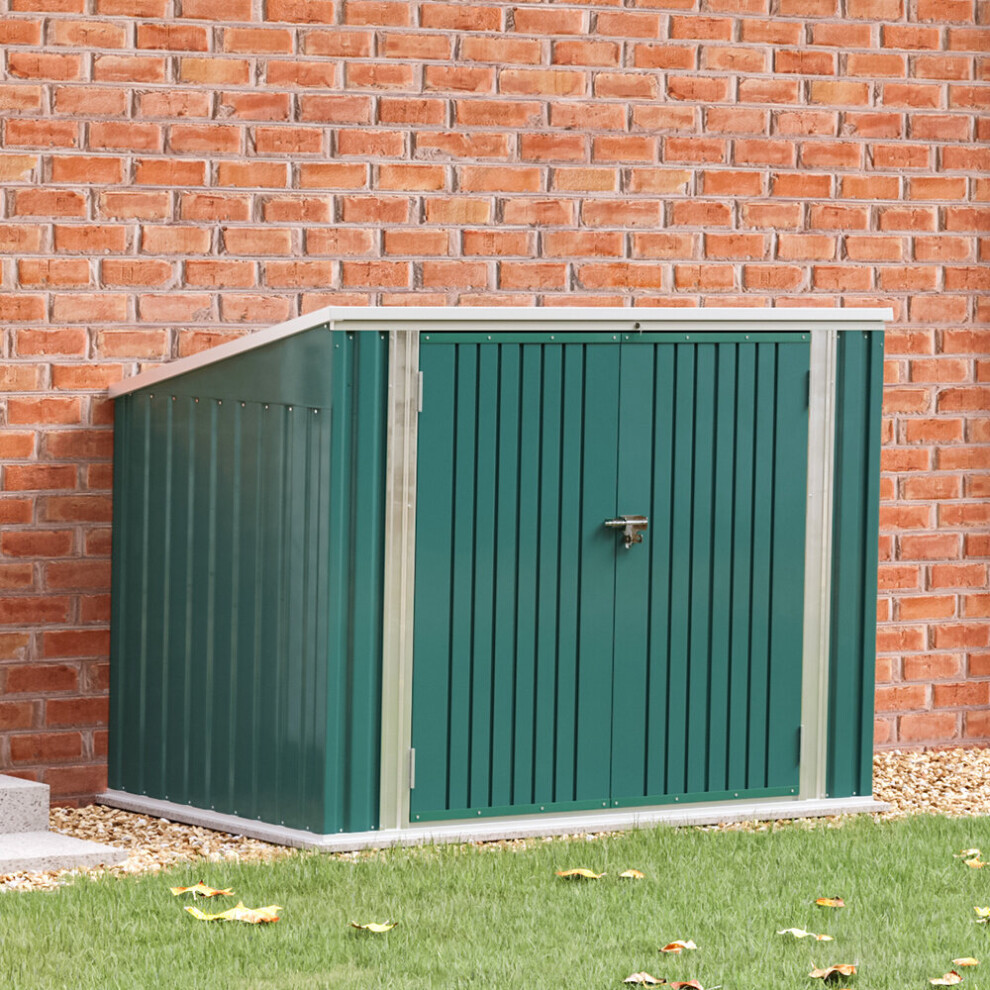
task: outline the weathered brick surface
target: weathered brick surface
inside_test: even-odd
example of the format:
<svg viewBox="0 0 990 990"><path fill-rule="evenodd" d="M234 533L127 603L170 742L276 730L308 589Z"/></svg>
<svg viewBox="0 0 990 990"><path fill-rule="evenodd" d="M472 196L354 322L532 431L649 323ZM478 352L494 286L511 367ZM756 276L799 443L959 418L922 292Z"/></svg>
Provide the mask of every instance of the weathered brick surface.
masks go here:
<svg viewBox="0 0 990 990"><path fill-rule="evenodd" d="M50 782L57 797L73 801L103 784L111 410L103 390L124 375L326 304L892 306L896 316L888 337L883 462L877 741L884 746L987 741L990 413L990 201L986 10L977 0L609 0L574 2L299 0L0 0L0 694L0 765Z"/></svg>

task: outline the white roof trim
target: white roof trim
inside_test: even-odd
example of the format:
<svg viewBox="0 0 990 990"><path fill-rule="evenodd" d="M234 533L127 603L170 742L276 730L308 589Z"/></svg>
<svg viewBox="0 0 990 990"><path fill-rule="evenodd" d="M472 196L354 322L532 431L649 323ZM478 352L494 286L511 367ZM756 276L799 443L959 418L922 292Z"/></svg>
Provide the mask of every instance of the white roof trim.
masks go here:
<svg viewBox="0 0 990 990"><path fill-rule="evenodd" d="M883 329L884 323L894 319L891 308L846 308L802 307L782 308L613 307L593 308L546 307L452 307L327 307L193 355L138 373L111 386L108 395L114 398L271 343L323 324L330 324L332 329L387 329L398 324L408 325L446 323L497 324L499 329L508 329L507 323L546 324L565 322L572 324L627 324L631 330L634 324L655 324L642 330L680 329L686 325L693 328L718 329L715 324L792 324L774 329L805 329L823 322L839 329Z"/></svg>

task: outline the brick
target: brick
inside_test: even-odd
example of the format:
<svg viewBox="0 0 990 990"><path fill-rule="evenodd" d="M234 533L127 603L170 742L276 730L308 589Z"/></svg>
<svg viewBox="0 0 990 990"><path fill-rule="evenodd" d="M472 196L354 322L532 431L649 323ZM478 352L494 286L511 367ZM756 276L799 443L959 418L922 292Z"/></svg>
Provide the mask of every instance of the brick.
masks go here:
<svg viewBox="0 0 990 990"><path fill-rule="evenodd" d="M542 178L541 170L537 168L519 167L510 168L491 166L463 166L458 169L458 184L460 189L466 192L535 192L541 190ZM592 173L611 170L568 170L573 172Z"/></svg>
<svg viewBox="0 0 990 990"><path fill-rule="evenodd" d="M335 5L333 0L268 0L267 9L267 17L268 21L313 24L332 24L335 20ZM237 19L250 20L250 17Z"/></svg>
<svg viewBox="0 0 990 990"><path fill-rule="evenodd" d="M289 165L279 162L239 161L222 161L217 168L217 185L250 188L278 188L287 186L289 179Z"/></svg>
<svg viewBox="0 0 990 990"><path fill-rule="evenodd" d="M495 101L475 99L469 101L457 100L454 106L456 122L462 126L499 127L522 127L542 124L544 109L542 103L499 100ZM410 122L415 123L442 124L446 116L441 101L436 101L436 106L422 108L430 112L410 115L408 120L395 118L396 123ZM379 107L379 120L387 121L384 112L389 109L383 100Z"/></svg>
<svg viewBox="0 0 990 990"><path fill-rule="evenodd" d="M141 228L141 251L145 254L206 254L210 249L210 231L202 227L185 227L173 225L159 227L147 226Z"/></svg>
<svg viewBox="0 0 990 990"><path fill-rule="evenodd" d="M960 676L962 669L962 658L955 654L929 654L923 655L908 656L903 658L903 676L905 681L926 681L941 680Z"/></svg>
<svg viewBox="0 0 990 990"><path fill-rule="evenodd" d="M0 730L5 732L11 730L32 728L36 723L37 717L35 701L19 701L17 702L0 702Z"/></svg>
<svg viewBox="0 0 990 990"><path fill-rule="evenodd" d="M272 324L286 320L292 313L292 302L285 297L273 296L269 293L264 294L240 293L227 293L221 296L220 309L222 318L229 322L235 322Z"/></svg>
<svg viewBox="0 0 990 990"><path fill-rule="evenodd" d="M675 162L699 162L712 163L725 161L727 157L728 145L723 139L694 137L687 138L667 137L664 142L663 153L663 160Z"/></svg>
<svg viewBox="0 0 990 990"><path fill-rule="evenodd" d="M184 124L172 124L169 130L169 147L171 151L180 153L189 152L211 152L234 153L241 151L243 140L242 128L236 125Z"/></svg>
<svg viewBox="0 0 990 990"><path fill-rule="evenodd" d="M744 171L718 169L701 172L702 188L703 194L707 196L760 196L763 192L763 173L754 171Z"/></svg>
<svg viewBox="0 0 990 990"><path fill-rule="evenodd" d="M231 53L290 54L293 49L293 35L290 30L275 28L243 27L223 28L222 41L222 51ZM311 32L306 34L306 45L308 46ZM337 53L323 52L322 54L343 54ZM367 52L357 52L356 54L367 54Z"/></svg>
<svg viewBox="0 0 990 990"><path fill-rule="evenodd" d="M178 23L167 24L139 24L136 28L136 48L141 49L159 49L173 51L209 51L209 35L206 26Z"/></svg>
<svg viewBox="0 0 990 990"><path fill-rule="evenodd" d="M501 38L481 37L466 35L460 39L460 56L462 60L469 61L491 62L497 64L539 64L542 60L542 44L540 40L508 37ZM555 53L558 46L554 46Z"/></svg>
<svg viewBox="0 0 990 990"><path fill-rule="evenodd" d="M512 225L541 226L555 226L570 225L574 223L576 206L573 202L557 199L528 199L506 199L503 206L505 223ZM453 217L448 219L440 219L440 222L485 222L481 220L460 221ZM431 201L427 206L427 217L430 218ZM469 201L480 205L482 201ZM476 211L481 211L475 206Z"/></svg>
<svg viewBox="0 0 990 990"><path fill-rule="evenodd" d="M216 193L190 193L180 196L180 217L185 220L229 221L248 221L251 217L251 195L235 195Z"/></svg>
<svg viewBox="0 0 990 990"><path fill-rule="evenodd" d="M247 261L219 260L191 260L185 262L185 283L191 287L244 288L252 287L258 282L254 263Z"/></svg>
<svg viewBox="0 0 990 990"><path fill-rule="evenodd" d="M11 736L9 743L12 763L44 763L78 759L82 756L82 735L77 732L55 732L53 733L21 733Z"/></svg>
<svg viewBox="0 0 990 990"><path fill-rule="evenodd" d="M898 618L902 621L912 621L921 619L950 618L954 617L956 608L956 599L954 595L913 595L897 598L898 610Z"/></svg>
<svg viewBox="0 0 990 990"><path fill-rule="evenodd" d="M70 599L63 597L56 597L49 594L45 596L35 596L19 595L15 597L0 597L0 621L5 625L31 625L67 622Z"/></svg>
<svg viewBox="0 0 990 990"><path fill-rule="evenodd" d="M20 285L33 287L40 286L84 286L89 284L91 279L89 265L85 259L59 259L27 259L19 261L17 265L17 277Z"/></svg>
<svg viewBox="0 0 990 990"><path fill-rule="evenodd" d="M205 92L174 90L144 92L138 96L137 109L138 115L144 117L187 118L207 118L211 116L211 101L210 94Z"/></svg>
<svg viewBox="0 0 990 990"><path fill-rule="evenodd" d="M694 133L697 129L697 123L700 118L699 108L673 105L652 106L648 105L637 105L632 108L633 129L651 131L657 133ZM551 121L555 120L556 116L552 110Z"/></svg>
<svg viewBox="0 0 990 990"><path fill-rule="evenodd" d="M958 717L951 713L921 713L902 716L898 718L898 740L902 743L913 743L932 741L944 742L959 737Z"/></svg>
<svg viewBox="0 0 990 990"><path fill-rule="evenodd" d="M577 265L577 276L580 283L585 289L600 289L621 287L642 289L647 288L661 289L666 287L666 266L647 262L602 262Z"/></svg>
<svg viewBox="0 0 990 990"><path fill-rule="evenodd" d="M34 85L15 84L17 85L0 85L0 110L40 110L41 106L42 87ZM24 121L21 126L23 130L24 125L35 122Z"/></svg>
<svg viewBox="0 0 990 990"><path fill-rule="evenodd" d="M0 180L7 182L29 180L32 171L39 166L39 158L35 155L5 155L0 158Z"/></svg>
<svg viewBox="0 0 990 990"><path fill-rule="evenodd" d="M301 96L299 120L339 124L363 124L370 123L372 119L372 100L365 96L336 95L332 96ZM387 122L390 115L387 110L394 105L383 98L380 102L380 118ZM389 122L412 122L393 120Z"/></svg>
<svg viewBox="0 0 990 990"><path fill-rule="evenodd" d="M11 51L8 57L8 73L11 78L54 80L60 81L81 78L81 56L73 54L50 54L25 51Z"/></svg>
<svg viewBox="0 0 990 990"><path fill-rule="evenodd" d="M729 91L729 80L721 77L713 77L709 78L670 76L667 80L667 94L671 99L706 103L723 102L728 99Z"/></svg>
<svg viewBox="0 0 990 990"><path fill-rule="evenodd" d="M739 81L738 90L738 98L740 102L751 103L762 103L791 104L799 102L800 96L800 84L797 80L781 79L766 79L744 78ZM827 85L813 82L811 86L822 85Z"/></svg>
<svg viewBox="0 0 990 990"><path fill-rule="evenodd" d="M836 248L836 238L829 235L780 233L777 239L777 257L783 260L831 260L835 258Z"/></svg>
<svg viewBox="0 0 990 990"><path fill-rule="evenodd" d="M771 165L789 167L795 165L796 155L794 145L788 141L753 139L737 139L734 143L734 160L736 164L759 165Z"/></svg>
<svg viewBox="0 0 990 990"><path fill-rule="evenodd" d="M902 484L902 498L910 500L927 500L953 498L961 498L962 490L961 478L951 475L924 475L905 478Z"/></svg>
<svg viewBox="0 0 990 990"><path fill-rule="evenodd" d="M583 65L607 67L620 65L621 51L619 44L609 41L558 41L553 44L552 53L552 63L556 65ZM635 51L635 66L640 67L661 67L649 64L649 55L640 50L647 46L637 45ZM683 48L675 51L685 51ZM693 55L690 63L693 65ZM667 65L663 67L675 67Z"/></svg>
<svg viewBox="0 0 990 990"><path fill-rule="evenodd" d="M380 164L378 168L377 180L375 184L378 188L391 191L404 190L437 191L442 190L447 186L446 168L441 165L417 164Z"/></svg>
<svg viewBox="0 0 990 990"><path fill-rule="evenodd" d="M288 120L291 114L291 96L287 93L249 92L223 92L219 98L219 112L239 119L271 121ZM300 101L300 119L312 119L307 116L313 106L307 101L318 98L303 97ZM340 99L364 104L366 118L370 113L367 108L368 101L364 98L342 97Z"/></svg>
<svg viewBox="0 0 990 990"><path fill-rule="evenodd" d="M393 34L389 33L384 35L380 44L380 54L388 58L401 58L421 60L450 60L453 41L451 37L441 34ZM340 47L339 35L331 34L328 47ZM352 53L325 51L316 51L314 46L313 54L332 54L340 55ZM369 55L371 48L369 34L368 50L359 54ZM307 53L309 48L307 39Z"/></svg>
<svg viewBox="0 0 990 990"><path fill-rule="evenodd" d="M587 161L588 157L586 137L582 134L558 133L550 132L546 133L527 133L519 136L519 158L524 161L563 161L578 162Z"/></svg>
<svg viewBox="0 0 990 990"><path fill-rule="evenodd" d="M123 181L123 160L115 157L89 156L64 156L54 155L51 159L51 181L55 183L76 184L117 184Z"/></svg>
<svg viewBox="0 0 990 990"><path fill-rule="evenodd" d="M189 293L185 294L171 293L159 295L149 294L139 296L137 301L139 317L143 320L153 322L180 322L209 320L213 315L213 308L210 295Z"/></svg>
<svg viewBox="0 0 990 990"><path fill-rule="evenodd" d="M126 319L128 310L127 295L101 292L92 294L80 293L61 293L52 296L52 314L55 320L71 323L118 321ZM57 370L53 369L53 383L65 372L65 366L60 366Z"/></svg>
<svg viewBox="0 0 990 990"><path fill-rule="evenodd" d="M344 65L345 84L347 88L362 89L399 90L410 90L413 86L416 73L414 66L401 63L367 63L349 62ZM302 85L330 86L334 84L332 77L333 66L315 62L312 67L313 80Z"/></svg>
<svg viewBox="0 0 990 990"><path fill-rule="evenodd" d="M263 208L263 217L268 222L292 222L325 223L331 221L331 197L299 197L285 198L275 197L265 202Z"/></svg>
<svg viewBox="0 0 990 990"><path fill-rule="evenodd" d="M392 288L411 288L411 272L409 262L367 261L346 261L341 264L341 284L345 287L354 287L367 286L377 288L383 287Z"/></svg>
<svg viewBox="0 0 990 990"><path fill-rule="evenodd" d="M930 55L916 57L912 62L913 75L917 78L940 80L938 79L965 80L971 78L971 60L965 56Z"/></svg>
<svg viewBox="0 0 990 990"><path fill-rule="evenodd" d="M46 725L105 725L108 721L108 699L104 697L92 698L52 699L45 704Z"/></svg>
<svg viewBox="0 0 990 990"><path fill-rule="evenodd" d="M984 618L990 617L990 595L986 594L973 594L962 596L963 600L963 605L962 614L967 618L981 617Z"/></svg>
<svg viewBox="0 0 990 990"><path fill-rule="evenodd" d="M33 355L63 355L86 356L88 340L85 330L79 328L73 329L46 328L37 330L24 329L16 332L16 354L21 357ZM80 259L81 263L88 267L88 263ZM11 411L8 402L8 417Z"/></svg>
<svg viewBox="0 0 990 990"><path fill-rule="evenodd" d="M943 91L940 86L908 83L884 83L882 89L882 97L881 101L884 106L894 106L938 109L942 107L944 100Z"/></svg>
<svg viewBox="0 0 990 990"><path fill-rule="evenodd" d="M21 45L40 46L42 38L42 21L38 19L13 19L7 18L0 26L0 45L6 46Z"/></svg>
<svg viewBox="0 0 990 990"><path fill-rule="evenodd" d="M461 3L455 4L433 3L421 7L420 24L422 28L463 31L499 31L503 26L501 9L495 6L484 6Z"/></svg>
<svg viewBox="0 0 990 990"><path fill-rule="evenodd" d="M410 4L396 0L344 0L344 23L351 25L394 26L408 26L410 22Z"/></svg>
<svg viewBox="0 0 990 990"><path fill-rule="evenodd" d="M0 563L0 590L8 591L35 590L35 581L34 577L35 565L29 562L21 563ZM0 434L0 449L4 448L3 434ZM26 436L31 440L30 434Z"/></svg>
<svg viewBox="0 0 990 990"><path fill-rule="evenodd" d="M511 155L510 135L506 134L482 132L471 134L456 132L420 132L415 133L416 154L423 158L508 159ZM367 133L352 130L347 132L351 136ZM338 139L338 153L342 153L341 148L341 135ZM402 157L400 152L391 157ZM529 134L521 137L528 138Z"/></svg>
<svg viewBox="0 0 990 990"><path fill-rule="evenodd" d="M89 254L112 253L120 253L125 250L127 239L127 229L122 226L91 224L71 226L55 224L53 228L55 251L68 253L83 252Z"/></svg>
<svg viewBox="0 0 990 990"><path fill-rule="evenodd" d="M80 766L78 767L53 767L45 772L45 782L50 786L53 799L71 795L79 795L89 798L104 791L107 786L107 770L105 766ZM188 4L183 7L184 11Z"/></svg>
<svg viewBox="0 0 990 990"><path fill-rule="evenodd" d="M813 286L817 289L821 289L845 292L852 291L864 291L872 287L873 279L873 273L869 268L849 266L815 266L812 275Z"/></svg>
<svg viewBox="0 0 990 990"><path fill-rule="evenodd" d="M938 508L939 526L946 528L969 527L985 527L990 520L990 504L983 502L974 502L970 503L943 503Z"/></svg>
<svg viewBox="0 0 990 990"><path fill-rule="evenodd" d="M656 99L659 92L658 80L653 76L629 73L613 72L600 72L595 75L593 85L594 95L599 98L607 99L611 98L622 99Z"/></svg>
<svg viewBox="0 0 990 990"><path fill-rule="evenodd" d="M486 288L489 284L489 267L486 262L439 260L425 260L420 263L420 284L425 288Z"/></svg>
<svg viewBox="0 0 990 990"><path fill-rule="evenodd" d="M880 627L877 632L876 647L878 652L883 653L917 652L924 648L925 642L925 626L902 626L886 625Z"/></svg>
<svg viewBox="0 0 990 990"><path fill-rule="evenodd" d="M388 255L431 256L448 254L450 249L450 236L448 231L418 228L414 230L396 229L385 231L383 240L384 252ZM335 232L314 231L307 234L307 246L310 253L340 253L333 240ZM321 235L322 247L318 250L310 242L315 235ZM343 253L372 253L373 245L369 240L364 252L347 251ZM465 253L485 253L476 251L470 252L465 249Z"/></svg>
<svg viewBox="0 0 990 990"><path fill-rule="evenodd" d="M22 295L16 296L8 294L0 296L0 319L14 322L43 319L45 312L45 300L43 296L37 295Z"/></svg>
<svg viewBox="0 0 990 990"><path fill-rule="evenodd" d="M749 73L762 73L768 71L770 63L769 52L753 48L720 46L703 46L701 50L701 66L704 70ZM694 68L693 52L690 61L685 57L686 66L671 66Z"/></svg>
<svg viewBox="0 0 990 990"><path fill-rule="evenodd" d="M927 707L927 689L922 685L906 685L893 687L877 687L875 695L875 707L878 712L900 712L913 709L922 709Z"/></svg>
<svg viewBox="0 0 990 990"><path fill-rule="evenodd" d="M127 108L127 95L123 90L94 86L53 86L55 111L60 114L94 116L123 116Z"/></svg>
<svg viewBox="0 0 990 990"><path fill-rule="evenodd" d="M585 94L587 90L587 81L585 73L568 69L549 69L507 68L500 71L498 83L499 92L514 95L576 96ZM596 95L604 95L597 90L600 75L596 80ZM656 84L651 78L654 91Z"/></svg>
<svg viewBox="0 0 990 990"><path fill-rule="evenodd" d="M403 223L408 221L410 209L410 200L404 197L346 196L340 198L341 210L341 218L348 223ZM429 215L429 207L433 200L428 200L426 206L427 217Z"/></svg>
<svg viewBox="0 0 990 990"><path fill-rule="evenodd" d="M986 565L975 563L963 564L933 564L929 570L929 588L935 589L948 588L984 588L987 584L987 574Z"/></svg>
<svg viewBox="0 0 990 990"><path fill-rule="evenodd" d="M7 147L73 147L79 144L79 125L72 121L48 120L32 120L12 118L5 121ZM0 89L0 110L4 109L3 89Z"/></svg>
<svg viewBox="0 0 990 990"><path fill-rule="evenodd" d="M75 666L64 664L37 663L28 665L16 665L6 666L5 692L10 694L25 693L39 693L73 691L78 689L78 671Z"/></svg>
<svg viewBox="0 0 990 990"><path fill-rule="evenodd" d="M623 253L623 233L616 231L591 231L564 231L548 232L543 235L543 255L550 257L620 257Z"/></svg>
<svg viewBox="0 0 990 990"><path fill-rule="evenodd" d="M162 147L163 135L161 126L157 124L134 122L100 121L89 124L89 146L90 150L111 149L146 151L160 151Z"/></svg>
<svg viewBox="0 0 990 990"><path fill-rule="evenodd" d="M798 266L772 265L744 265L743 270L743 286L748 289L776 290L791 289L796 289L805 282L805 271Z"/></svg>
<svg viewBox="0 0 990 990"><path fill-rule="evenodd" d="M708 107L705 112L705 131L709 133L719 133L765 135L769 130L769 111L761 109L734 107ZM692 115L686 122L689 127L694 123Z"/></svg>
<svg viewBox="0 0 990 990"><path fill-rule="evenodd" d="M597 31L600 35L618 37L645 38L655 38L660 36L661 30L661 20L660 15L651 13L635 11L603 11L597 15Z"/></svg>
<svg viewBox="0 0 990 990"><path fill-rule="evenodd" d="M166 62L164 57L154 56L111 55L95 55L93 61L93 81L119 82L131 84L142 83L157 83L166 81Z"/></svg>
<svg viewBox="0 0 990 990"><path fill-rule="evenodd" d="M330 163L303 163L299 170L299 188L325 188L358 189L367 186L368 166L362 163Z"/></svg>
<svg viewBox="0 0 990 990"><path fill-rule="evenodd" d="M804 75L834 75L836 71L836 58L835 53L803 49L805 50L777 50L774 54L774 71L778 73L788 73Z"/></svg>
<svg viewBox="0 0 990 990"><path fill-rule="evenodd" d="M899 559L906 560L928 560L943 561L960 558L960 542L958 536L951 534L936 534L904 535L898 538L899 552Z"/></svg>
<svg viewBox="0 0 990 990"><path fill-rule="evenodd" d="M707 233L704 239L704 252L706 258L746 260L751 259L761 259L766 256L767 246L766 235L757 233Z"/></svg>
<svg viewBox="0 0 990 990"><path fill-rule="evenodd" d="M202 160L174 159L140 159L135 160L135 180L137 184L187 187L206 185L206 162Z"/></svg>
<svg viewBox="0 0 990 990"><path fill-rule="evenodd" d="M804 141L800 147L800 160L802 165L814 168L842 168L857 169L862 167L863 148L859 143L821 140L822 141Z"/></svg>

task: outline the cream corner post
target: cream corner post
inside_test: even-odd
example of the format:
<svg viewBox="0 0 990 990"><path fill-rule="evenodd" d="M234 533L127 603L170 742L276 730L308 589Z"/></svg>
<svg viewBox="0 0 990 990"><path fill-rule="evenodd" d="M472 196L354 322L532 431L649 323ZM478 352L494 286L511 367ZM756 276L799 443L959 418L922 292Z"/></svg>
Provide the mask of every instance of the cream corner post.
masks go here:
<svg viewBox="0 0 990 990"><path fill-rule="evenodd" d="M389 380L388 391L383 643L379 822L382 830L398 830L408 823L413 770L411 742L412 675L418 415L421 407L421 378L419 370L419 330L402 328L389 330Z"/></svg>
<svg viewBox="0 0 990 990"><path fill-rule="evenodd" d="M809 387L809 423L802 690L802 720L799 789L800 799L821 799L827 797L827 739L829 684L829 653L832 539L832 495L833 491L837 328L819 324L810 328L811 344Z"/></svg>

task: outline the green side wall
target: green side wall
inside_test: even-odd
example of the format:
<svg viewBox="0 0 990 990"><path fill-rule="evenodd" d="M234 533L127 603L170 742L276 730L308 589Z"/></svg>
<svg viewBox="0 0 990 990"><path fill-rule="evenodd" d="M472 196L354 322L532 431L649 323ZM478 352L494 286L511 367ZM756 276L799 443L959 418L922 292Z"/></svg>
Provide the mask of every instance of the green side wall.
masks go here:
<svg viewBox="0 0 990 990"><path fill-rule="evenodd" d="M125 396L116 403L110 761L111 788L322 833L374 829L378 823L387 339L380 333L347 334L323 326Z"/></svg>
<svg viewBox="0 0 990 990"><path fill-rule="evenodd" d="M839 332L838 336L832 554L827 794L832 798L871 794L872 770L879 509L879 481L883 371L883 332Z"/></svg>

